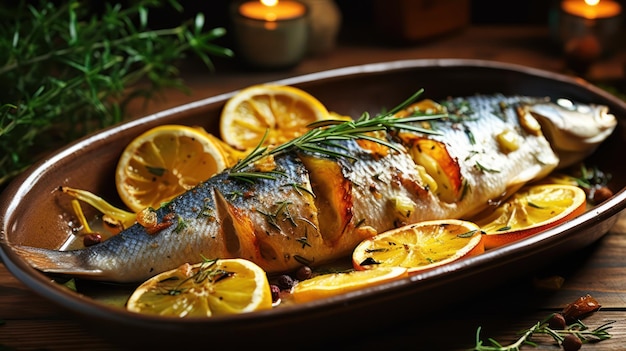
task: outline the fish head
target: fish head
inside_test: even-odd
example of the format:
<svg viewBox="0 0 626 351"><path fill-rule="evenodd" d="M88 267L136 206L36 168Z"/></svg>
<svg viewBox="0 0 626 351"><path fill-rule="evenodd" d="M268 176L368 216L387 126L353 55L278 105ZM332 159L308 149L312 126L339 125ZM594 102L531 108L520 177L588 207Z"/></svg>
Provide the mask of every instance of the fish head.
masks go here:
<svg viewBox="0 0 626 351"><path fill-rule="evenodd" d="M568 99L560 98L553 102L547 101L529 105L528 110L540 123L543 133L560 159L559 168L564 168L580 162L596 150L599 145L611 135L617 125L617 118L609 112L609 107L602 105L577 103Z"/></svg>

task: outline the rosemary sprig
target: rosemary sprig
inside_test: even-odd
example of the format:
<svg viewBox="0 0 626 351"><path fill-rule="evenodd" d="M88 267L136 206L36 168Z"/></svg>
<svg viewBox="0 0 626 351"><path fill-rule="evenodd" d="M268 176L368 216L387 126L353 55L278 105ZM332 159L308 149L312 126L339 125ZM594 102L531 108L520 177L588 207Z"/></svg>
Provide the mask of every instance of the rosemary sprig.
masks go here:
<svg viewBox="0 0 626 351"><path fill-rule="evenodd" d="M522 331L518 340L508 345L502 345L495 340L490 338L488 340L491 345L485 345L480 338L481 327L478 328L476 334L476 346L471 350L478 351L519 351L523 345L538 346L531 339L533 335L541 334L548 335L554 339L560 346L568 335L572 335L578 338L581 343L597 342L608 339L612 337L608 331L615 321L610 321L596 328L592 329L586 326L583 322L579 320L569 325L565 326L565 329L554 329L550 327L550 320L556 315L553 313L540 322L538 322L530 328Z"/></svg>
<svg viewBox="0 0 626 351"><path fill-rule="evenodd" d="M166 87L186 90L175 64L190 53L202 60L211 71L214 67L209 55L232 56L232 51L214 44L214 40L226 34L223 28L205 30L204 16L200 13L193 19L174 28L150 29L149 9L169 4L176 12L184 10L178 0L139 0L128 3L127 7L107 1L100 13L94 9L95 3L82 0L50 1L40 0L37 7L32 1L20 0L13 6L3 6L0 13L0 187L42 156L40 150L51 150L95 130L120 122L124 117L124 108L132 100L138 98L151 99L156 92Z"/></svg>
<svg viewBox="0 0 626 351"><path fill-rule="evenodd" d="M173 296L182 294L188 289L187 283L191 281L195 284L201 284L207 280L214 282L216 282L228 277L232 276L233 273L225 270L216 268L218 259L211 259L203 258L202 264L195 273L179 282L175 287L165 290L163 294Z"/></svg>
<svg viewBox="0 0 626 351"><path fill-rule="evenodd" d="M269 172L256 172L244 171L248 166L266 157L289 152L293 150L298 150L321 154L332 157L342 157L350 159L355 158L347 153L341 152L342 148L338 141L361 139L368 140L383 145L395 150L400 150L397 145L369 135L369 133L380 131L401 130L407 130L427 134L440 134L434 130L420 127L413 123L437 119L447 116L443 114L419 114L398 118L393 115L405 108L422 94L424 90L419 90L406 100L388 112L372 117L366 112L357 121L350 121L329 119L317 121L309 124L310 130L300 136L273 148L262 146L265 140L265 136L253 150L230 169L229 177L237 178L246 181L252 182L258 179L272 179L274 175Z"/></svg>

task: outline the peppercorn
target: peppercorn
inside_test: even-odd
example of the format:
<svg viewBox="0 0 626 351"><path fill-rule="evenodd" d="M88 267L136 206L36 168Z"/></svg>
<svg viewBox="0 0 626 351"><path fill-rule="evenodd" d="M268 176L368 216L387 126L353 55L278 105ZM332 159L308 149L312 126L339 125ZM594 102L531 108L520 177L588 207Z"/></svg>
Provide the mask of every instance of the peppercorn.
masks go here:
<svg viewBox="0 0 626 351"><path fill-rule="evenodd" d="M294 285L295 283L292 277L288 275L284 274L278 277L276 283L278 287L283 290L287 290L291 289Z"/></svg>
<svg viewBox="0 0 626 351"><path fill-rule="evenodd" d="M563 330L567 327L565 319L563 315L559 313L554 313L550 319L549 318L548 324L551 329L559 330Z"/></svg>
<svg viewBox="0 0 626 351"><path fill-rule="evenodd" d="M567 334L564 338L561 345L562 345L564 351L575 351L579 350L582 346L582 342L576 335L572 334Z"/></svg>
<svg viewBox="0 0 626 351"><path fill-rule="evenodd" d="M102 237L100 234L96 233L90 233L83 236L83 243L85 247L88 247L99 243L102 241Z"/></svg>
<svg viewBox="0 0 626 351"><path fill-rule="evenodd" d="M301 266L296 272L296 279L300 280L304 280L309 279L312 275L312 270L310 267L306 266Z"/></svg>
<svg viewBox="0 0 626 351"><path fill-rule="evenodd" d="M591 192L592 198L593 203L596 204L603 202L613 196L613 193L608 187L604 186L598 186Z"/></svg>
<svg viewBox="0 0 626 351"><path fill-rule="evenodd" d="M273 304L274 303L280 300L280 295L281 289L277 285L271 284L270 287L272 299Z"/></svg>

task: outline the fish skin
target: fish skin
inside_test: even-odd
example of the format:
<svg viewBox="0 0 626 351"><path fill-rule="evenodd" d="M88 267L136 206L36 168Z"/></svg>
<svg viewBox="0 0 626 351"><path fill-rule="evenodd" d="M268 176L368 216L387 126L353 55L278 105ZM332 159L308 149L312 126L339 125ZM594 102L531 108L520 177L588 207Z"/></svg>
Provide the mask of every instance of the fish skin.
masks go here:
<svg viewBox="0 0 626 351"><path fill-rule="evenodd" d="M273 170L281 174L272 179L258 179L250 183L230 176L228 168L155 211L164 228L154 233L136 224L100 244L67 252L13 245L13 249L37 269L50 273L59 273L91 279L118 282L141 282L158 273L207 258L241 257L254 261L269 273L287 272L305 264L313 266L347 256L359 242L378 233L404 225L426 220L448 218L466 218L500 201L526 183L546 176L558 166L559 159L541 132L529 131L520 124L516 106L546 101L538 98L477 95L443 101L451 117L429 122L430 127L441 135L424 135L403 131L385 133L384 138L404 149L402 153L371 142L350 140L339 142L335 149L354 158L335 158L304 152L291 152L274 156L270 163ZM495 137L504 130L510 130L518 139L517 150L505 150ZM246 171L254 171L258 165L249 165ZM428 166L416 166L416 158Z"/></svg>

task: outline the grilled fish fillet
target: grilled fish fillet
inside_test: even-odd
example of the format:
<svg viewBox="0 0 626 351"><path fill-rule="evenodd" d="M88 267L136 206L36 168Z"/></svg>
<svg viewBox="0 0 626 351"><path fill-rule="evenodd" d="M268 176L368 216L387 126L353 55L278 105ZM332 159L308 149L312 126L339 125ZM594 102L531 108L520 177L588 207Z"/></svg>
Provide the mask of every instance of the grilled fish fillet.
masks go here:
<svg viewBox="0 0 626 351"><path fill-rule="evenodd" d="M392 130L376 132L373 136L385 141L394 148L366 139L337 141L329 147L349 157L334 156L312 151L292 150L246 166L245 172L271 171L274 177L242 180L230 169L216 175L156 210L157 224L148 227L136 224L108 240L84 249L60 251L13 245L14 249L34 267L44 272L66 274L91 279L118 282L138 282L187 262L198 262L205 258L241 257L251 260L270 273L286 272L305 264L313 266L349 255L355 246L364 239L399 226L426 220L449 218L466 218L502 200L528 182L544 177L559 166L559 158L542 132L542 123L532 106L548 106L568 118L563 108L545 99L513 96L473 96L446 100L439 104L428 101L417 103L398 113L397 117L423 112L444 110L448 117L419 123L437 134ZM615 118L602 108L603 134L605 139L615 126ZM585 138L570 132L569 138Z"/></svg>

